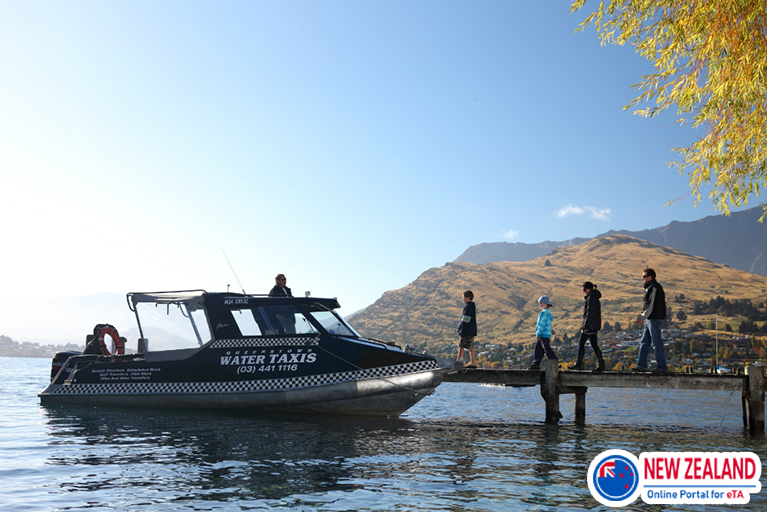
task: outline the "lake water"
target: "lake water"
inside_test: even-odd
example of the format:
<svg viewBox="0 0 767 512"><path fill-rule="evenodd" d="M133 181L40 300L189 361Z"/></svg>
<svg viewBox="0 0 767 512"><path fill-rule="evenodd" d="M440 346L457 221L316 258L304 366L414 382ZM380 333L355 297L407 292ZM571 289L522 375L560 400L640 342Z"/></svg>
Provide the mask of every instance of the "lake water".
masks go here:
<svg viewBox="0 0 767 512"><path fill-rule="evenodd" d="M742 428L740 393L610 389L591 388L587 394L586 426L573 424L573 399L561 399L564 418L558 426L544 425L544 406L538 388L502 388L448 382L397 420L317 417L263 417L234 414L161 411L125 411L89 408L41 406L36 395L47 383L51 363L44 359L0 358L0 511L259 511L285 509L307 511L409 511L610 510L592 498L585 480L590 460L606 449L620 448L639 456L642 451L752 451L762 459L762 491L745 506L648 506L639 499L623 510L766 510L767 445L764 436L749 436Z"/></svg>

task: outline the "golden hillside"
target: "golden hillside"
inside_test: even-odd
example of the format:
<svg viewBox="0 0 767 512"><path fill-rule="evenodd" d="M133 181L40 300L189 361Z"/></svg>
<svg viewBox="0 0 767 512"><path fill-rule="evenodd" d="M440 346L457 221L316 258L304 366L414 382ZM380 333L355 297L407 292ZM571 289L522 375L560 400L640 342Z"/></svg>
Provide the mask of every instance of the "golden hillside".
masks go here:
<svg viewBox="0 0 767 512"><path fill-rule="evenodd" d="M602 320L613 324L632 325L642 308L642 270L647 267L654 268L665 291L672 315L680 309L690 312L692 299L706 301L717 296L732 300L745 299L764 301L767 296L767 277L736 270L680 251L622 235L614 235L555 250L547 256L524 262L500 262L478 265L467 263L452 263L428 270L404 288L387 292L375 303L349 320L361 334L403 344L407 343L428 347L457 340L455 331L462 306L461 293L470 288L474 293L478 311L479 343L509 344L532 341L538 312L537 298L546 293L554 303L553 310L555 335L575 335L579 330L583 305L582 283L587 280L595 283L602 294ZM686 298L682 303L673 301L680 294Z"/></svg>

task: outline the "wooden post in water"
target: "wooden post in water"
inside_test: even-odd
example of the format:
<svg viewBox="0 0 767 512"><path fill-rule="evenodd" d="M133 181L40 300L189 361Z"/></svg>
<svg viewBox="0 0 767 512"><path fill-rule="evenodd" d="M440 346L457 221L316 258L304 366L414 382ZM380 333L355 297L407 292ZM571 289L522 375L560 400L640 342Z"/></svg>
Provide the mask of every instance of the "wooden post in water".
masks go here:
<svg viewBox="0 0 767 512"><path fill-rule="evenodd" d="M545 385L544 396L546 411L545 423L549 424L556 424L562 416L560 412L559 403L559 363L558 359L546 359L543 361L545 370Z"/></svg>
<svg viewBox="0 0 767 512"><path fill-rule="evenodd" d="M584 387L582 391L575 391L575 422L580 425L585 424L586 408L586 392L587 388Z"/></svg>
<svg viewBox="0 0 767 512"><path fill-rule="evenodd" d="M765 394L765 376L763 367L749 365L745 367L745 372L748 377L748 389L747 393L748 413L748 425L750 432L763 432L765 429L765 410L764 406Z"/></svg>

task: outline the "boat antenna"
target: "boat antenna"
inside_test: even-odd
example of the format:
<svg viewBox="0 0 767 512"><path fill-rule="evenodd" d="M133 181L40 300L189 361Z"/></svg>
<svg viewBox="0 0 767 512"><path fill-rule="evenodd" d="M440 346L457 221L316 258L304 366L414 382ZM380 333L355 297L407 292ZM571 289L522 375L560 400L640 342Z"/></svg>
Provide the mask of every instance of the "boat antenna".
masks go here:
<svg viewBox="0 0 767 512"><path fill-rule="evenodd" d="M231 264L222 247L221 250L230 268L233 273L235 278L240 286L241 290L244 295L248 295L247 294L241 284L238 277Z"/></svg>

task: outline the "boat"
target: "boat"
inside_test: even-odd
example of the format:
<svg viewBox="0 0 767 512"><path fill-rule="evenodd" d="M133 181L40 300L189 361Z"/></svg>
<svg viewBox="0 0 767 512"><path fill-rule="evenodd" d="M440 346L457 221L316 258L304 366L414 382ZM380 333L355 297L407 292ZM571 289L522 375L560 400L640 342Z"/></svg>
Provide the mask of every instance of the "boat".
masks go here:
<svg viewBox="0 0 767 512"><path fill-rule="evenodd" d="M127 294L128 307L135 315L137 327L136 351L132 351L113 325L97 324L92 334L87 335L84 352L60 352L53 357L50 384L38 394L42 404L65 404L106 407L144 407L210 409L237 409L258 412L272 411L396 417L433 392L442 381L444 372L434 357L417 353L409 347L405 350L393 343L360 336L335 310L340 307L336 298L295 297L275 297L234 293L210 293L203 290ZM165 317L166 328L154 327L160 317ZM179 346L179 340L192 346Z"/></svg>

